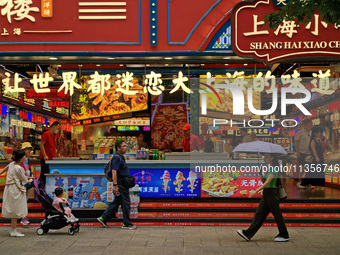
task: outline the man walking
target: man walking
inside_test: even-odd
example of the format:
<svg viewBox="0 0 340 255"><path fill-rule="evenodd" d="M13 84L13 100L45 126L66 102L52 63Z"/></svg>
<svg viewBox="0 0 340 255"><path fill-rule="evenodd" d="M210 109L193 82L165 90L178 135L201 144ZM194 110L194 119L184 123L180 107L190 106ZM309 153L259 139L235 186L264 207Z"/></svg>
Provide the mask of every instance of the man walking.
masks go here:
<svg viewBox="0 0 340 255"><path fill-rule="evenodd" d="M115 143L116 153L112 159L111 165L112 169L113 193L115 194L115 198L113 202L109 206L102 215L102 216L96 219L105 227L108 227L107 222L118 210L120 204L122 206L123 216L123 221L124 223L122 227L124 229L136 230L137 226L132 224L130 220L130 206L131 202L130 201L129 190L123 186L122 182L119 178L130 176L131 174L126 164L125 159L123 155L127 152L127 144L122 140L120 140Z"/></svg>
<svg viewBox="0 0 340 255"><path fill-rule="evenodd" d="M40 146L41 171L40 178L43 184L47 183L46 182L46 178L45 174L50 172L49 165L45 163L48 160L54 160L52 159L56 157L56 136L59 131L61 126L59 122L55 121L56 122L53 122L49 130L46 131L42 134Z"/></svg>

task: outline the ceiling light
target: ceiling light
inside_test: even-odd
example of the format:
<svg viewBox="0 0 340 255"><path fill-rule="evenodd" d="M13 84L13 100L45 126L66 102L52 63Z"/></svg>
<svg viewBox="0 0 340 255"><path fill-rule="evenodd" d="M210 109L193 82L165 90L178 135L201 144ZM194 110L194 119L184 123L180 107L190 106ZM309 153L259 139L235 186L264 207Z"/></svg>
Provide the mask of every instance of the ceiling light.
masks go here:
<svg viewBox="0 0 340 255"><path fill-rule="evenodd" d="M124 66L124 64L119 64L119 66Z"/></svg>
<svg viewBox="0 0 340 255"><path fill-rule="evenodd" d="M223 59L232 59L229 57L223 57Z"/></svg>
<svg viewBox="0 0 340 255"><path fill-rule="evenodd" d="M165 66L169 66L169 64L165 64Z"/></svg>
<svg viewBox="0 0 340 255"><path fill-rule="evenodd" d="M62 67L62 65L58 65L58 67Z"/></svg>
<svg viewBox="0 0 340 255"><path fill-rule="evenodd" d="M166 57L163 59L168 60L174 59L171 57Z"/></svg>
<svg viewBox="0 0 340 255"><path fill-rule="evenodd" d="M205 66L205 64L201 64L201 66Z"/></svg>
<svg viewBox="0 0 340 255"><path fill-rule="evenodd" d="M225 64L225 66L228 66L230 64Z"/></svg>
<svg viewBox="0 0 340 255"><path fill-rule="evenodd" d="M57 60L59 58L53 57L48 58L51 60Z"/></svg>
<svg viewBox="0 0 340 255"><path fill-rule="evenodd" d="M98 64L96 66L98 67L102 65Z"/></svg>
<svg viewBox="0 0 340 255"><path fill-rule="evenodd" d="M146 66L150 66L150 64L146 64Z"/></svg>
<svg viewBox="0 0 340 255"><path fill-rule="evenodd" d="M244 66L247 66L249 64L244 64Z"/></svg>
<svg viewBox="0 0 340 255"><path fill-rule="evenodd" d="M106 59L110 60L114 60L116 58L110 58L112 57Z"/></svg>

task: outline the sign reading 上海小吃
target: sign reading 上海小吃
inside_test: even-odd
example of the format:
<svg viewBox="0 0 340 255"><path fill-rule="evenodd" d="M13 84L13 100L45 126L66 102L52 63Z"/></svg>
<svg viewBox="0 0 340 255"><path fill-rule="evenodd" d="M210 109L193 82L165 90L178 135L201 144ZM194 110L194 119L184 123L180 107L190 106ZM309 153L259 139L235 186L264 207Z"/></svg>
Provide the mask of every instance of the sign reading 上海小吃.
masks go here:
<svg viewBox="0 0 340 255"><path fill-rule="evenodd" d="M264 22L264 17L266 14L278 11L286 1L274 1L276 5L270 0L258 0L253 2L243 1L239 3L233 8L232 15L232 48L237 55L251 57L270 63L277 62L288 58L317 57L315 56L324 57L329 56L336 57L340 57L340 27L333 24L328 24L322 20L319 13L315 13L313 18L309 23L296 25L295 21L285 21L276 28L270 29Z"/></svg>

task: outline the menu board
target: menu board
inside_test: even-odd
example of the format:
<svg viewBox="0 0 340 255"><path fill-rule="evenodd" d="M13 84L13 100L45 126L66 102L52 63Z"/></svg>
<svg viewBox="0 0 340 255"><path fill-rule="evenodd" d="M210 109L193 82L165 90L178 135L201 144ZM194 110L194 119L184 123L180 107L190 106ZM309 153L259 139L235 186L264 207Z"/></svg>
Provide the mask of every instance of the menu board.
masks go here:
<svg viewBox="0 0 340 255"><path fill-rule="evenodd" d="M132 169L130 170L140 188L140 197L200 197L200 175L198 175L189 169L177 168L175 169Z"/></svg>
<svg viewBox="0 0 340 255"><path fill-rule="evenodd" d="M148 93L143 93L143 87L137 78L133 80L129 86L129 91L139 91L134 95L127 95L127 93L118 92L115 90L119 89L116 78L112 75L108 81L110 88L107 90L103 88L103 93L94 93L91 88L94 86L91 78L87 76L83 76L79 82L83 88L75 91L72 97L72 110L71 119L80 120L113 115L120 114L128 112L139 111L147 109ZM119 85L122 89L126 89L123 85ZM99 86L105 86L101 84L98 84Z"/></svg>
<svg viewBox="0 0 340 255"><path fill-rule="evenodd" d="M151 130L152 134L151 147L155 149L181 149L184 133L182 129L188 121L187 112L187 104L183 103L177 104L165 104L159 105L152 109L152 123Z"/></svg>
<svg viewBox="0 0 340 255"><path fill-rule="evenodd" d="M239 168L233 172L216 172L212 173L208 172L203 172L202 175L201 193L201 197L221 197L225 198L229 197L242 198L248 198L250 190L255 190L259 187L262 186L262 182L259 177L256 173L242 173ZM253 197L260 197L263 196L259 193Z"/></svg>

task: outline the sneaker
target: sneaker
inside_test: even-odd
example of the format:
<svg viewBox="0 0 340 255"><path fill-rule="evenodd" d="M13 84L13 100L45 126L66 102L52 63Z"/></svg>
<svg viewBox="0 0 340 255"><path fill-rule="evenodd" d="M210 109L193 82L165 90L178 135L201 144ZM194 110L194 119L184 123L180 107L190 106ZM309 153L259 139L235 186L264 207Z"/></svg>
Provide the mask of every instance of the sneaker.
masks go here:
<svg viewBox="0 0 340 255"><path fill-rule="evenodd" d="M23 219L19 222L24 225L25 225L25 226L30 224L30 223L27 218L28 217L23 217L25 218L21 218Z"/></svg>
<svg viewBox="0 0 340 255"><path fill-rule="evenodd" d="M275 242L286 242L290 240L288 236L288 238L280 237L282 236L278 236L276 237L275 238Z"/></svg>
<svg viewBox="0 0 340 255"><path fill-rule="evenodd" d="M122 229L136 230L137 228L137 226L132 224L131 224L127 226L126 227L123 223Z"/></svg>
<svg viewBox="0 0 340 255"><path fill-rule="evenodd" d="M297 187L301 189L305 189L306 187L307 186L302 186L301 183L297 183Z"/></svg>
<svg viewBox="0 0 340 255"><path fill-rule="evenodd" d="M15 229L10 231L10 236L13 237L24 237L25 235L19 232Z"/></svg>
<svg viewBox="0 0 340 255"><path fill-rule="evenodd" d="M97 218L97 220L101 223L103 227L107 228L108 226L105 220L101 217Z"/></svg>
<svg viewBox="0 0 340 255"><path fill-rule="evenodd" d="M243 230L238 230L237 233L243 238L247 241L250 241L250 239L244 235Z"/></svg>

